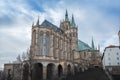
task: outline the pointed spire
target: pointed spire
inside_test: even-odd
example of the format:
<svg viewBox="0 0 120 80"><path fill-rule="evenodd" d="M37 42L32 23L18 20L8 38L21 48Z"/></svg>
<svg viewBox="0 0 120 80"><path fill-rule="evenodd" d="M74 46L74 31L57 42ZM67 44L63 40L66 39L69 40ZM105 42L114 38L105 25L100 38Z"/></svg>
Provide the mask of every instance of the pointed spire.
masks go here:
<svg viewBox="0 0 120 80"><path fill-rule="evenodd" d="M76 27L76 24L75 23L73 14L72 13L72 18L71 27Z"/></svg>
<svg viewBox="0 0 120 80"><path fill-rule="evenodd" d="M93 36L92 38L92 45L93 51L95 49L94 45Z"/></svg>
<svg viewBox="0 0 120 80"><path fill-rule="evenodd" d="M36 25L39 26L39 15L38 18Z"/></svg>
<svg viewBox="0 0 120 80"><path fill-rule="evenodd" d="M34 21L32 24L32 28L34 25Z"/></svg>
<svg viewBox="0 0 120 80"><path fill-rule="evenodd" d="M65 20L65 21L69 21L67 9L66 8Z"/></svg>

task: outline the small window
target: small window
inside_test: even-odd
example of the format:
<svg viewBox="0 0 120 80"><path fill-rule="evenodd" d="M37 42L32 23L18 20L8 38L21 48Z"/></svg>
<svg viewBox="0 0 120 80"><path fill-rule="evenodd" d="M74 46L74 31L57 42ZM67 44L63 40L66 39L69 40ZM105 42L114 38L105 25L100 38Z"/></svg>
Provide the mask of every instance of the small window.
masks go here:
<svg viewBox="0 0 120 80"><path fill-rule="evenodd" d="M118 55L119 55L118 51L117 54Z"/></svg>
<svg viewBox="0 0 120 80"><path fill-rule="evenodd" d="M119 57L117 57L117 60L119 60Z"/></svg>
<svg viewBox="0 0 120 80"><path fill-rule="evenodd" d="M111 63L108 64L111 65Z"/></svg>
<svg viewBox="0 0 120 80"><path fill-rule="evenodd" d="M119 61L117 64L120 65Z"/></svg>
<svg viewBox="0 0 120 80"><path fill-rule="evenodd" d="M112 49L109 50L112 51Z"/></svg>

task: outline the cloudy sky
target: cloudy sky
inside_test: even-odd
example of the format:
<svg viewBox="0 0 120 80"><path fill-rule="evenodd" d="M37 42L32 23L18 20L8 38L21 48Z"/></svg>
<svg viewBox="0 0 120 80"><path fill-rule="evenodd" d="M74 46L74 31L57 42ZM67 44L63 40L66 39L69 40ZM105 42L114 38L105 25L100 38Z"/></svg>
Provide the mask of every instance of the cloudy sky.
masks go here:
<svg viewBox="0 0 120 80"><path fill-rule="evenodd" d="M71 20L71 15L73 14L75 18L76 23L78 26L78 30L79 36L78 34L79 39L90 45L92 45L91 44L92 35L95 43L96 48L98 45L99 44L101 48L101 52L103 52L103 49L107 46L112 44L113 45L118 45L118 38L117 34L120 27L120 0L0 0L0 69L2 69L4 63L12 62L12 61L16 60L16 56L19 54L21 54L27 50L25 49L28 49L30 45L31 35L31 26L34 22L35 24L38 17L39 15L40 19L40 23L41 23L46 19L59 27L60 20L62 20L64 19L65 11L67 8L69 17Z"/></svg>

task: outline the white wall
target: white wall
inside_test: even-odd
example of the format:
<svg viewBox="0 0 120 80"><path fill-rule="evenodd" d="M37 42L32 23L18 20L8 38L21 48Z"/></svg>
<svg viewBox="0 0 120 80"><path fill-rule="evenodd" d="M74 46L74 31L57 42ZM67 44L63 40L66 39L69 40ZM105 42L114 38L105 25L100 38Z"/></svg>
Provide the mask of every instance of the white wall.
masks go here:
<svg viewBox="0 0 120 80"><path fill-rule="evenodd" d="M105 52L104 53L103 62L102 60L103 63L104 68L106 66L118 66L119 65L120 66L120 49L117 47L113 48L106 48ZM117 59L118 57L119 59ZM118 65L118 63L119 63L119 64Z"/></svg>

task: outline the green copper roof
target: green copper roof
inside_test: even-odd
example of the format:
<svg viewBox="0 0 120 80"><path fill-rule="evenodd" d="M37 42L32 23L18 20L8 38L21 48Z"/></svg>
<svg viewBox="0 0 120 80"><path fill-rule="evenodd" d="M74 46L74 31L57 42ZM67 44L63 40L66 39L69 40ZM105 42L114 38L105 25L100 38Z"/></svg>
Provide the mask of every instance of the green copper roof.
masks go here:
<svg viewBox="0 0 120 80"><path fill-rule="evenodd" d="M74 16L72 15L71 27L71 28L75 28L76 26L74 19Z"/></svg>
<svg viewBox="0 0 120 80"><path fill-rule="evenodd" d="M80 40L78 40L78 51L89 50L93 50L89 45L85 43Z"/></svg>

